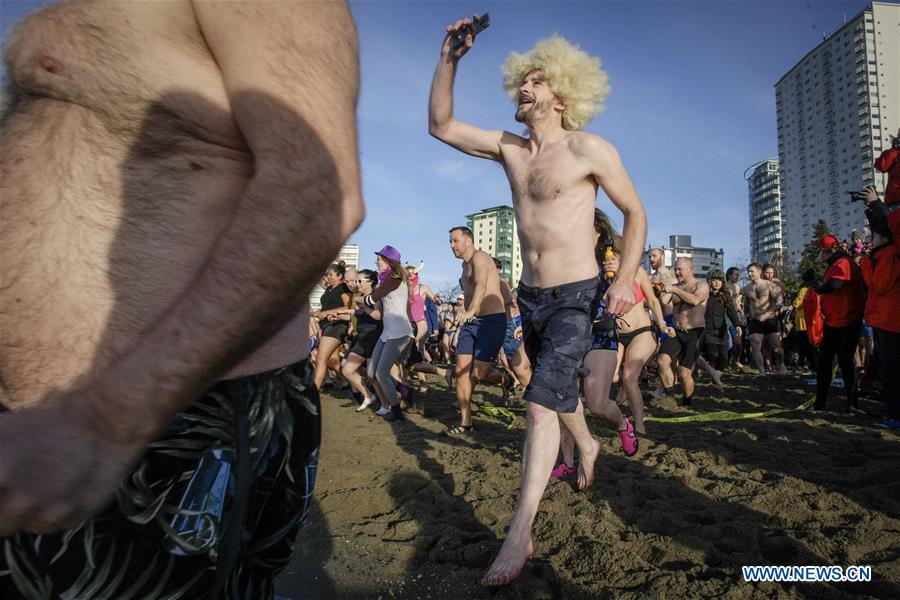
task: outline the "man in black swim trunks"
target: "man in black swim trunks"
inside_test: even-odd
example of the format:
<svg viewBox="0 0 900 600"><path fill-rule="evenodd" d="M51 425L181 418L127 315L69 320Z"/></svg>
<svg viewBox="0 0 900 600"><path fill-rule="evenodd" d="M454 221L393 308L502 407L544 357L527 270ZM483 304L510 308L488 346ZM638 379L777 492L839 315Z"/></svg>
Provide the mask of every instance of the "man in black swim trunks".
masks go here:
<svg viewBox="0 0 900 600"><path fill-rule="evenodd" d="M673 307L673 326L676 332L675 337L670 337L663 342L658 359L659 370L665 393L671 396L674 391L674 375L672 371L672 362L679 360L678 372L684 393L678 404L682 406L689 406L694 392L694 384L692 373L698 354L705 323L706 305L709 293L709 287L707 283L694 277L692 259L683 257L676 260L674 270L678 283L674 285L667 285L665 291L671 294Z"/></svg>
<svg viewBox="0 0 900 600"><path fill-rule="evenodd" d="M741 290L749 315L749 332L754 363L761 377L766 375L765 361L762 353L763 343L767 344L772 352L780 374L786 374L778 317L783 303L783 297L781 289L777 284L762 278L762 267L755 262L748 265L747 270L750 283Z"/></svg>

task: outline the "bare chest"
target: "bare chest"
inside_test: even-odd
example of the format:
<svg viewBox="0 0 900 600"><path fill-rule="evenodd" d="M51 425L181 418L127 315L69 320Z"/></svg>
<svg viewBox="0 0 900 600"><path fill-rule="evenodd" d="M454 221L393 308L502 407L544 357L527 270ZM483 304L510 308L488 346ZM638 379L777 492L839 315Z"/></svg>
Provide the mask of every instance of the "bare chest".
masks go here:
<svg viewBox="0 0 900 600"><path fill-rule="evenodd" d="M5 51L11 85L11 110L16 111L21 98L39 98L63 101L92 111L105 125L106 133L125 137L133 136L154 111L164 111L176 115L224 138L234 137L236 131L230 118L227 98L218 68L205 43L190 2L177 0L169 2L71 2L52 6L27 16L10 35ZM220 110L208 111L209 104Z"/></svg>
<svg viewBox="0 0 900 600"><path fill-rule="evenodd" d="M460 285L465 293L467 294L474 288L474 266L470 263L463 263L462 274L460 278Z"/></svg>
<svg viewBox="0 0 900 600"><path fill-rule="evenodd" d="M525 151L512 152L507 161L507 172L515 199L521 202L534 203L547 203L567 195L574 190L590 186L588 179L588 171L566 147L558 147L534 156Z"/></svg>

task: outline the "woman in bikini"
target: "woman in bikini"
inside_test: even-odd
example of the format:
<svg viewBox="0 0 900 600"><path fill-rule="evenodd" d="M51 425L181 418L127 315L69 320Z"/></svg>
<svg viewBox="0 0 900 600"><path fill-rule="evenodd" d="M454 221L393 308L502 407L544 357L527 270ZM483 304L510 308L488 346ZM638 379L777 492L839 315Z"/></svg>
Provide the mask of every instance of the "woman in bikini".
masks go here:
<svg viewBox="0 0 900 600"><path fill-rule="evenodd" d="M657 342L647 309L653 312L657 323L661 323L667 335L675 335L674 330L666 324L661 306L653 291L653 287L648 274L643 268L639 267L633 284L636 302L630 311L617 319L618 341L616 373L621 369L619 379L620 387L616 401L620 406L627 400L631 409L635 430L642 435L646 433L643 420L644 415L642 394L639 386L641 373L645 364L656 352ZM603 271L617 273L621 257L616 245L613 249L613 255L603 261Z"/></svg>

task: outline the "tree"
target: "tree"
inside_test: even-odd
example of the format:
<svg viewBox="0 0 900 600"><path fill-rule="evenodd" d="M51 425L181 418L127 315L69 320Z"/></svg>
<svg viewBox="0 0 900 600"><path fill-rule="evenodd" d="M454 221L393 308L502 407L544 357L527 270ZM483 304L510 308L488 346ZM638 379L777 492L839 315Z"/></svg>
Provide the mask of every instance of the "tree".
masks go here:
<svg viewBox="0 0 900 600"><path fill-rule="evenodd" d="M825 263L819 260L819 251L818 242L823 236L832 234L826 221L820 219L815 225L813 229L813 238L804 246L798 268L798 274L802 278L803 273L810 269L814 271L817 280L820 280L825 270Z"/></svg>
<svg viewBox="0 0 900 600"><path fill-rule="evenodd" d="M448 301L455 301L457 296L462 294L462 288L457 284L453 285L448 285L439 290L438 294L444 299Z"/></svg>

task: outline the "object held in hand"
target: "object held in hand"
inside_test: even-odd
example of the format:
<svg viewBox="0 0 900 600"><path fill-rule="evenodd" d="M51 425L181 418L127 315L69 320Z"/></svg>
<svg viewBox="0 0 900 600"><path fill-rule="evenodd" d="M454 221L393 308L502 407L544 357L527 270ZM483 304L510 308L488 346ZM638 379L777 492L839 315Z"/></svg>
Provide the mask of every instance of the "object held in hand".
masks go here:
<svg viewBox="0 0 900 600"><path fill-rule="evenodd" d="M656 282L651 284L656 297L660 297L666 290L666 284L662 282Z"/></svg>
<svg viewBox="0 0 900 600"><path fill-rule="evenodd" d="M483 16L474 18L472 24L463 26L455 36L451 37L451 48L456 49L464 44L467 35L471 34L474 40L475 36L490 25L490 20L489 13L485 13Z"/></svg>

